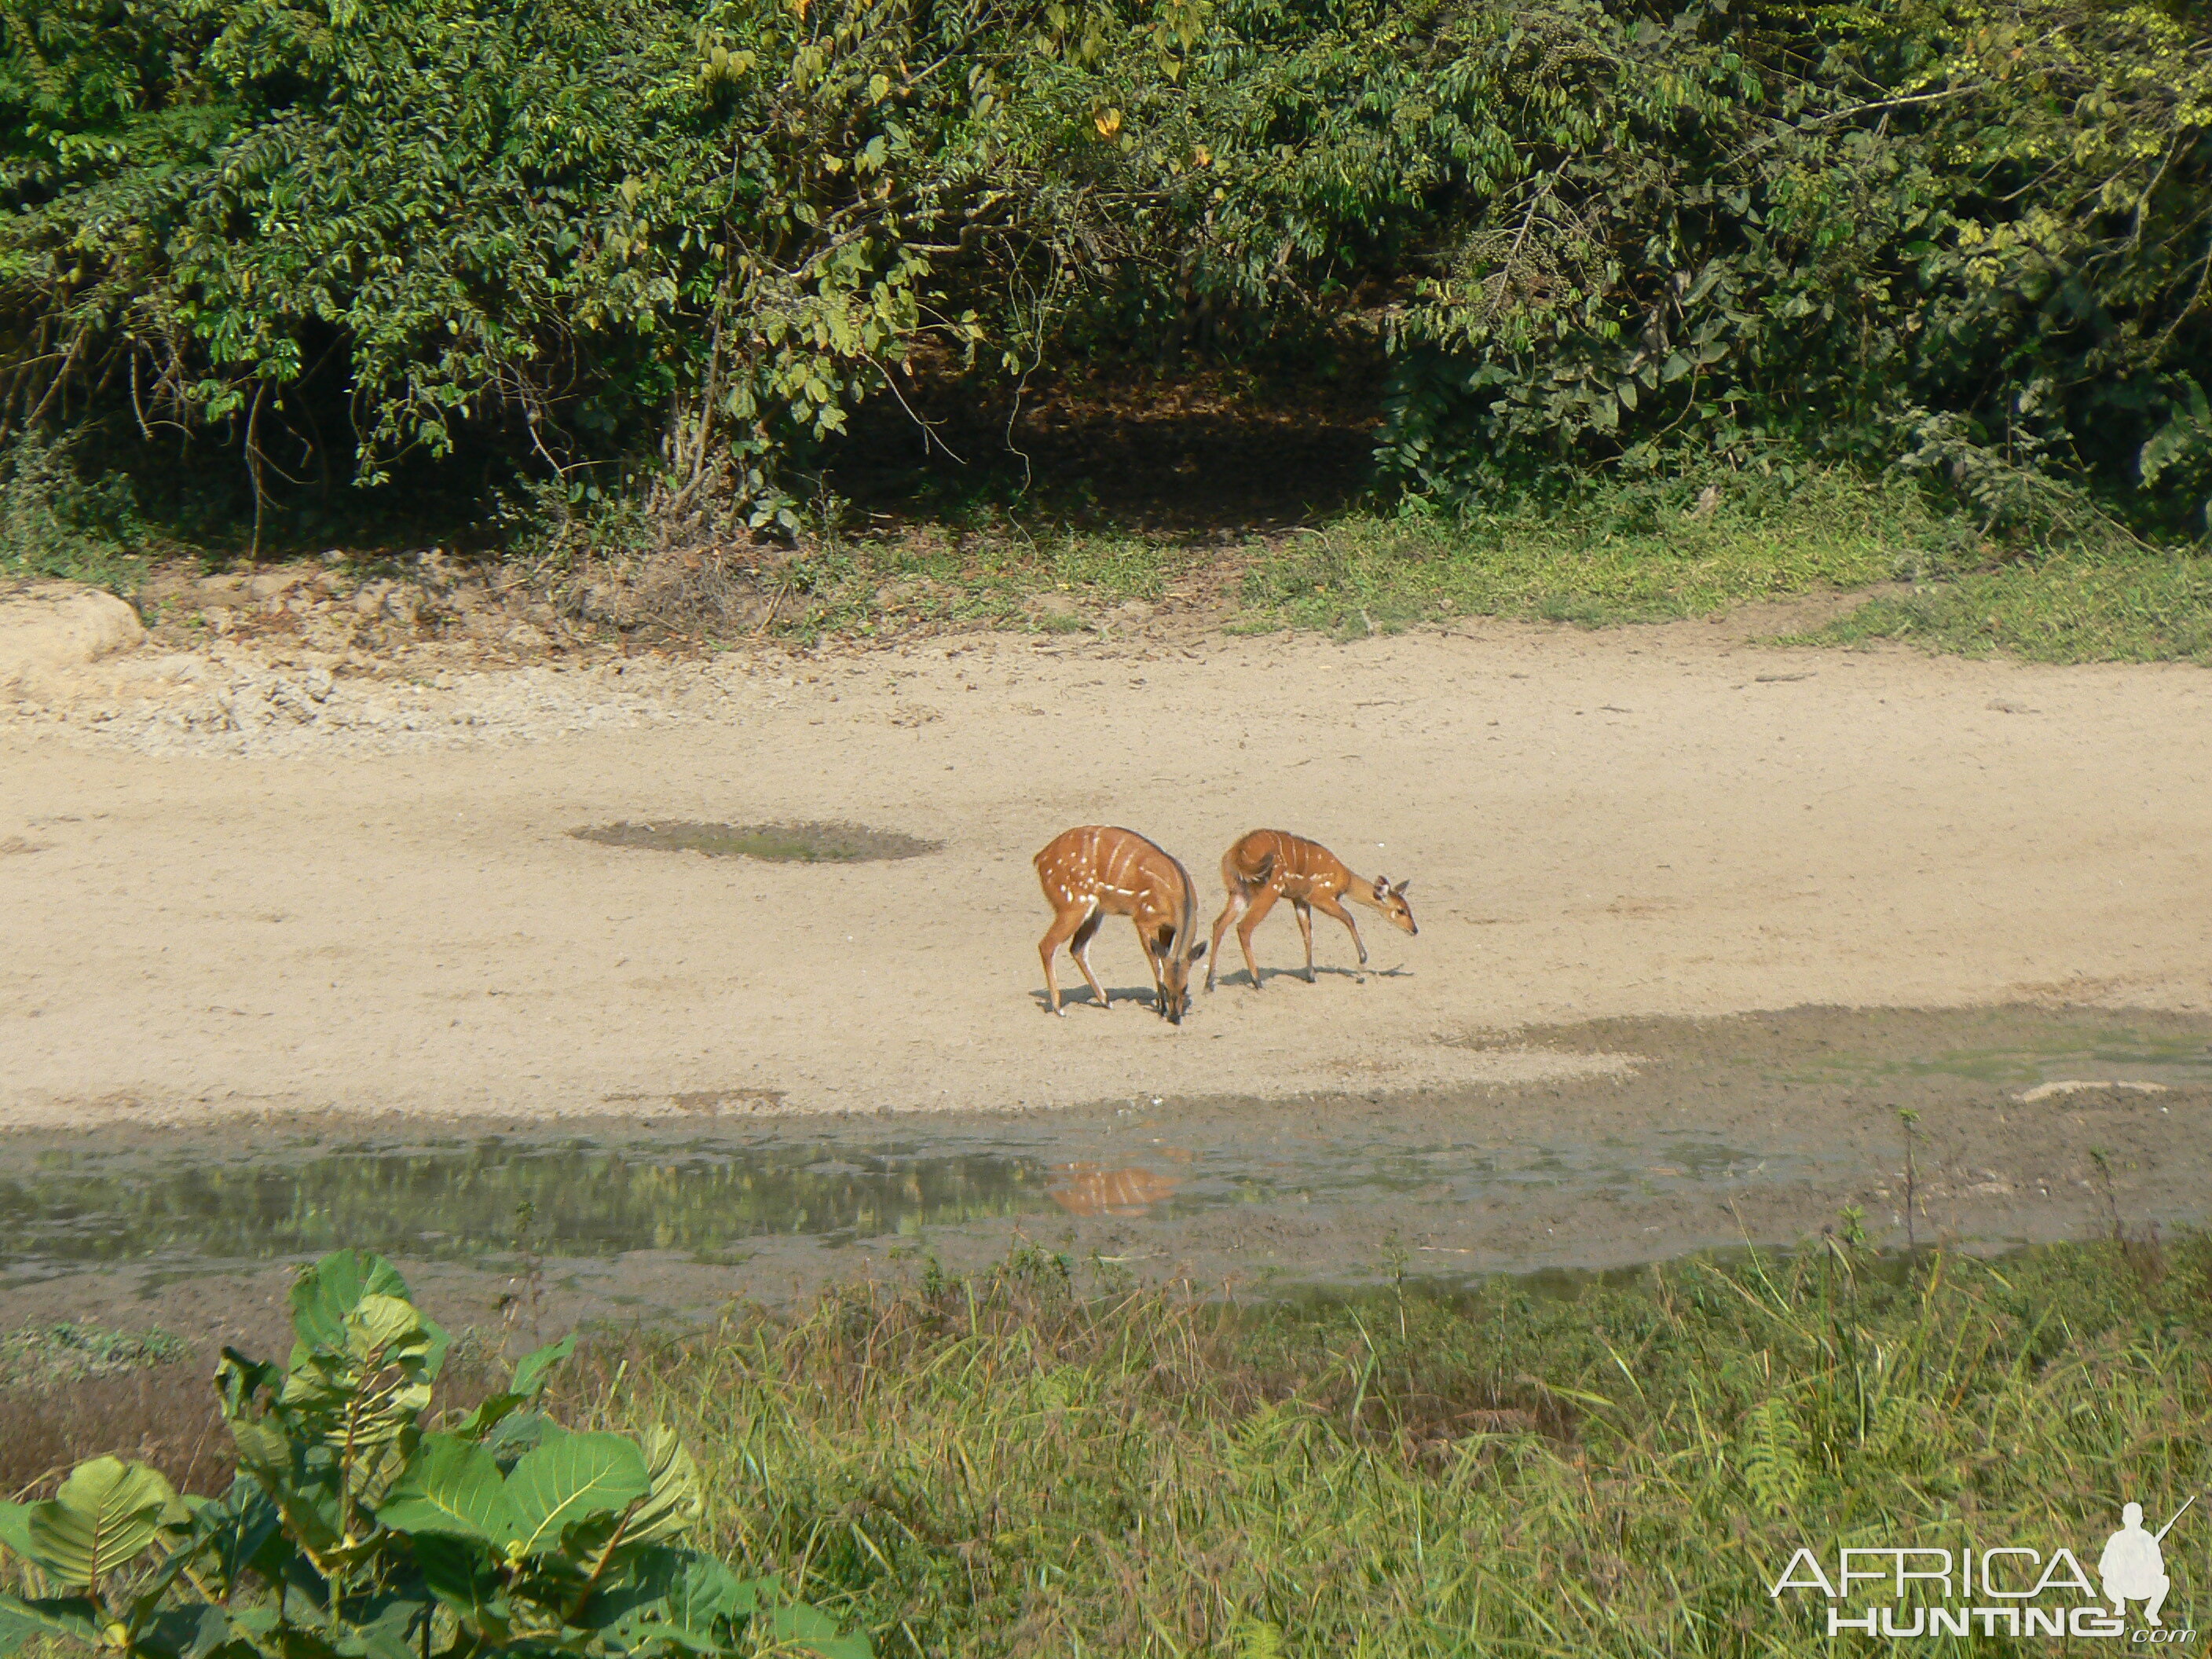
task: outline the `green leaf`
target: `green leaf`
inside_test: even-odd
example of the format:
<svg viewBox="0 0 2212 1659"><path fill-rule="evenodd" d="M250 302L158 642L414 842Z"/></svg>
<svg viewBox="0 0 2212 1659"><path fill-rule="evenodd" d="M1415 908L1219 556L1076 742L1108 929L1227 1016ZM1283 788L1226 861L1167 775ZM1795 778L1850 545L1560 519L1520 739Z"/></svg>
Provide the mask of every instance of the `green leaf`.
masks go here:
<svg viewBox="0 0 2212 1659"><path fill-rule="evenodd" d="M476 1540L454 1536L425 1534L411 1540L425 1588L469 1629L488 1642L503 1642L511 1620L511 1609L497 1568L486 1547Z"/></svg>
<svg viewBox="0 0 2212 1659"><path fill-rule="evenodd" d="M252 1476L240 1474L223 1499L204 1505L194 1516L191 1534L177 1553L189 1559L201 1583L226 1596L248 1566L278 1533L282 1517L276 1505Z"/></svg>
<svg viewBox="0 0 2212 1659"><path fill-rule="evenodd" d="M103 1638L104 1619L97 1604L84 1597L20 1598L0 1591L0 1655L12 1651L24 1641L36 1638L60 1637L88 1646L99 1647Z"/></svg>
<svg viewBox="0 0 2212 1659"><path fill-rule="evenodd" d="M552 1367L573 1355L576 1339L573 1333L557 1341L532 1352L517 1363L510 1385L511 1391L533 1407L549 1379Z"/></svg>
<svg viewBox="0 0 2212 1659"><path fill-rule="evenodd" d="M526 1404L522 1395L510 1392L491 1395L452 1427L448 1432L463 1438L482 1441L506 1419Z"/></svg>
<svg viewBox="0 0 2212 1659"><path fill-rule="evenodd" d="M841 1634L836 1619L805 1603L795 1602L774 1609L763 1621L771 1639L788 1643L827 1659L872 1659L872 1648L865 1634Z"/></svg>
<svg viewBox="0 0 2212 1659"><path fill-rule="evenodd" d="M209 1603L193 1607L168 1608L154 1614L139 1627L135 1652L147 1659L203 1659L234 1639L230 1622L223 1608Z"/></svg>
<svg viewBox="0 0 2212 1659"><path fill-rule="evenodd" d="M376 1511L380 1523L403 1532L440 1532L476 1538L502 1546L516 1534L516 1523L494 1454L482 1444L453 1434L433 1434L423 1437L404 1471Z"/></svg>
<svg viewBox="0 0 2212 1659"><path fill-rule="evenodd" d="M555 1549L564 1529L583 1520L621 1510L648 1492L650 1484L645 1459L634 1442L618 1434L597 1432L563 1435L524 1455L507 1478L506 1488L513 1515L512 1549L524 1557Z"/></svg>
<svg viewBox="0 0 2212 1659"><path fill-rule="evenodd" d="M365 1297L374 1295L405 1301L410 1294L404 1279L380 1255L360 1250L343 1250L328 1254L301 1274L290 1291L289 1302L295 1334L303 1348L343 1351L346 1316L357 1309ZM303 1356L296 1348L292 1364L296 1370Z"/></svg>
<svg viewBox="0 0 2212 1659"><path fill-rule="evenodd" d="M647 1435L646 1456L649 1486L647 1498L631 1518L629 1535L634 1542L656 1542L677 1536L697 1522L705 1506L696 1462L673 1431L657 1425Z"/></svg>
<svg viewBox="0 0 2212 1659"><path fill-rule="evenodd" d="M150 1468L106 1455L77 1467L52 1499L32 1506L24 1528L28 1555L51 1580L66 1589L94 1589L105 1576L138 1556L158 1535L176 1496L166 1480Z"/></svg>
<svg viewBox="0 0 2212 1659"><path fill-rule="evenodd" d="M363 1659L420 1659L415 1635L420 1625L429 1618L431 1604L416 1597L387 1593L372 1599L366 1606L349 1609L348 1620L353 1627L352 1641L342 1644L342 1649L357 1646Z"/></svg>
<svg viewBox="0 0 2212 1659"><path fill-rule="evenodd" d="M729 1647L729 1621L755 1612L765 1601L780 1599L780 1588L773 1579L739 1580L723 1562L702 1553L658 1548L641 1553L627 1577L595 1595L585 1608L580 1621L595 1629L612 1626L615 1646L634 1648L654 1642L668 1643L690 1652L718 1653Z"/></svg>
<svg viewBox="0 0 2212 1659"><path fill-rule="evenodd" d="M32 1505L20 1503L0 1501L0 1545L27 1561L31 1556L27 1524Z"/></svg>

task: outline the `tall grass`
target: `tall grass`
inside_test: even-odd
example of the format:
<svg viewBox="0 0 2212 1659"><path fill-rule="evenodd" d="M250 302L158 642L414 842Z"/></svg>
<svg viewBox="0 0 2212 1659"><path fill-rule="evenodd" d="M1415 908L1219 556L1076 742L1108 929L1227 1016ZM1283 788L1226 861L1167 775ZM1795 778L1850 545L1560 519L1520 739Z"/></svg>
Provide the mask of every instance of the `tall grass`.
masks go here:
<svg viewBox="0 0 2212 1659"><path fill-rule="evenodd" d="M2090 1563L2127 1498L2162 1518L2212 1478L2206 1249L2193 1242L2170 1254L2095 1244L1990 1262L1941 1255L1888 1274L1840 1246L1794 1258L1670 1266L1565 1302L1501 1285L1449 1302L1420 1299L1267 1314L1110 1283L1081 1295L1066 1263L1028 1255L981 1279L839 1292L795 1324L738 1321L710 1342L631 1353L600 1380L591 1408L622 1423L672 1422L701 1457L719 1547L803 1579L803 1593L868 1624L888 1654L1752 1655L1827 1650L1816 1603L1766 1592L1801 1543L1832 1556L1838 1543L2067 1546ZM2187 1625L2212 1583L2211 1519L2167 1544L2177 1581L2167 1622ZM1929 1650L1995 1650L2004 1639L1976 1636Z"/></svg>

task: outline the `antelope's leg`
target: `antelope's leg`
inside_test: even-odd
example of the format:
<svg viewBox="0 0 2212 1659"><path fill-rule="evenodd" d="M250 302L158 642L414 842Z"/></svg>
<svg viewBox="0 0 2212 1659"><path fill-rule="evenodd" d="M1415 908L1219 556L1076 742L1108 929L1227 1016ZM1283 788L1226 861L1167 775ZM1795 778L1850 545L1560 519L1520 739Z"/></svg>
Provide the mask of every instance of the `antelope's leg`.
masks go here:
<svg viewBox="0 0 2212 1659"><path fill-rule="evenodd" d="M1108 1006L1107 994L1086 960L1088 949L1103 919L1103 912L1095 907L1074 931L1070 948L1070 953L1103 1010Z"/></svg>
<svg viewBox="0 0 2212 1659"><path fill-rule="evenodd" d="M1164 951L1147 927L1142 915L1133 918L1140 945L1155 981L1155 1011L1164 1017L1167 1006L1164 967Z"/></svg>
<svg viewBox="0 0 2212 1659"><path fill-rule="evenodd" d="M1251 937L1257 926L1276 902L1279 895L1273 887L1262 887L1249 897L1242 920L1237 927L1237 935L1255 990L1261 988L1261 981L1251 944Z"/></svg>
<svg viewBox="0 0 2212 1659"><path fill-rule="evenodd" d="M1305 950L1305 963L1304 977L1309 984L1316 983L1312 938L1310 901L1294 898L1291 902L1300 927Z"/></svg>
<svg viewBox="0 0 2212 1659"><path fill-rule="evenodd" d="M1324 913L1342 922L1350 932L1356 948L1359 964L1364 967L1368 963L1368 957L1353 917L1337 899L1324 894L1316 894L1314 904Z"/></svg>
<svg viewBox="0 0 2212 1659"><path fill-rule="evenodd" d="M1206 988L1210 994L1215 988L1215 980L1224 935L1233 921L1243 915L1248 902L1242 888L1232 888L1225 905L1213 927L1208 955L1208 967Z"/></svg>
<svg viewBox="0 0 2212 1659"><path fill-rule="evenodd" d="M1076 931L1083 918L1081 913L1074 909L1057 912L1054 921L1040 942L1039 950L1048 995L1049 1012L1056 1015L1062 1014L1053 958L1060 947Z"/></svg>

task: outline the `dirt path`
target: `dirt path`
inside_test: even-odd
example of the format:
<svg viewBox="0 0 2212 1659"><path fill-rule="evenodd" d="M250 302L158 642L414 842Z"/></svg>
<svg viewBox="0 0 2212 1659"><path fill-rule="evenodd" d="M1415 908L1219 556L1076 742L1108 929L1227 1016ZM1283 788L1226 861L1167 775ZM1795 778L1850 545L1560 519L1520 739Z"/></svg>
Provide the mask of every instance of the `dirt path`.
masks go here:
<svg viewBox="0 0 2212 1659"><path fill-rule="evenodd" d="M1831 1004L1930 1006L2049 1000L2195 1011L2212 1006L2212 679L2195 668L2074 668L1751 648L1729 628L1688 624L1599 633L1499 624L1338 646L1306 637L1098 645L998 635L815 662L778 658L477 678L386 694L380 718L319 716L354 694L259 690L243 737L190 730L141 710L96 725L19 715L0 726L0 1127L319 1109L514 1115L1005 1106L1414 1088L1569 1074L1607 1063L1514 1046L1522 1024ZM1094 956L1118 1004L1044 1018L1035 945L1048 920L1028 860L1060 828L1089 820L1129 823L1179 854L1215 908L1220 849L1255 824L1292 827L1330 843L1362 873L1413 878L1419 939L1364 925L1375 971L1355 979L1342 930L1317 918L1322 983L1274 978L1255 996L1238 968L1177 1031L1135 1002L1150 984L1126 923L1107 927ZM942 841L941 853L900 862L812 867L622 848L573 839L575 827L645 819L842 819ZM1261 931L1263 967L1293 967L1298 937L1287 916Z"/></svg>

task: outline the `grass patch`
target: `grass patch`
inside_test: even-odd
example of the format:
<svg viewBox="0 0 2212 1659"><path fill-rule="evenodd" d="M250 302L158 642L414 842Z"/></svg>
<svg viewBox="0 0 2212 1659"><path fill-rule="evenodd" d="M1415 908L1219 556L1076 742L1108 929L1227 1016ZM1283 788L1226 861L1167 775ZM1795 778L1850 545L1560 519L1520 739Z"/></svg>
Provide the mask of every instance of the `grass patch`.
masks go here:
<svg viewBox="0 0 2212 1659"><path fill-rule="evenodd" d="M1976 655L2003 651L2030 660L2054 663L2179 660L2212 664L2212 556L2145 552L2097 559L2065 556L1964 575L1905 594L1878 596L1823 628L1789 638L1784 643L1838 646L1899 641L1934 651Z"/></svg>
<svg viewBox="0 0 2212 1659"><path fill-rule="evenodd" d="M105 1329L65 1322L49 1326L27 1327L0 1334L0 1389L19 1386L58 1387L88 1377L105 1376L177 1361L189 1354L189 1345L157 1329L138 1332Z"/></svg>
<svg viewBox="0 0 2212 1659"><path fill-rule="evenodd" d="M1922 490L1903 482L1869 483L1840 471L1804 470L1781 480L1692 477L1553 507L1532 503L1463 520L1353 518L1296 537L1249 573L1244 589L1250 627L1287 624L1346 635L1476 614L1534 618L1595 626L1703 616L1747 601L1838 589L1958 568L1977 557L1979 539L1962 520L1934 512Z"/></svg>
<svg viewBox="0 0 2212 1659"><path fill-rule="evenodd" d="M1389 1297L1332 1309L1250 1313L1106 1282L1083 1295L1064 1260L1027 1253L983 1278L835 1293L796 1324L743 1320L696 1346L606 1354L571 1410L624 1425L672 1424L701 1460L712 1547L750 1566L778 1566L805 1596L870 1628L884 1655L1765 1655L1828 1650L1814 1600L1767 1595L1796 1548L1855 1544L2067 1547L2092 1565L2126 1497L2160 1520L2212 1479L2212 1357L2204 1244L2102 1244L2045 1249L1994 1263L1942 1255L1899 1267L1835 1247L1793 1257L1672 1264L1556 1300L1504 1282L1453 1302ZM2178 1571L2168 1623L2212 1616L2203 1528L2168 1546ZM2009 1650L1978 1633L1944 1652Z"/></svg>
<svg viewBox="0 0 2212 1659"><path fill-rule="evenodd" d="M916 625L1030 628L1047 633L1077 633L1091 625L1086 617L1135 600L1158 605L1181 580L1201 574L1209 562L1206 554L1166 540L1133 535L1062 531L1030 535L1008 520L969 538L925 533L884 542L833 543L803 552L786 568L786 578L805 599L782 630L811 642L827 635L864 638Z"/></svg>

